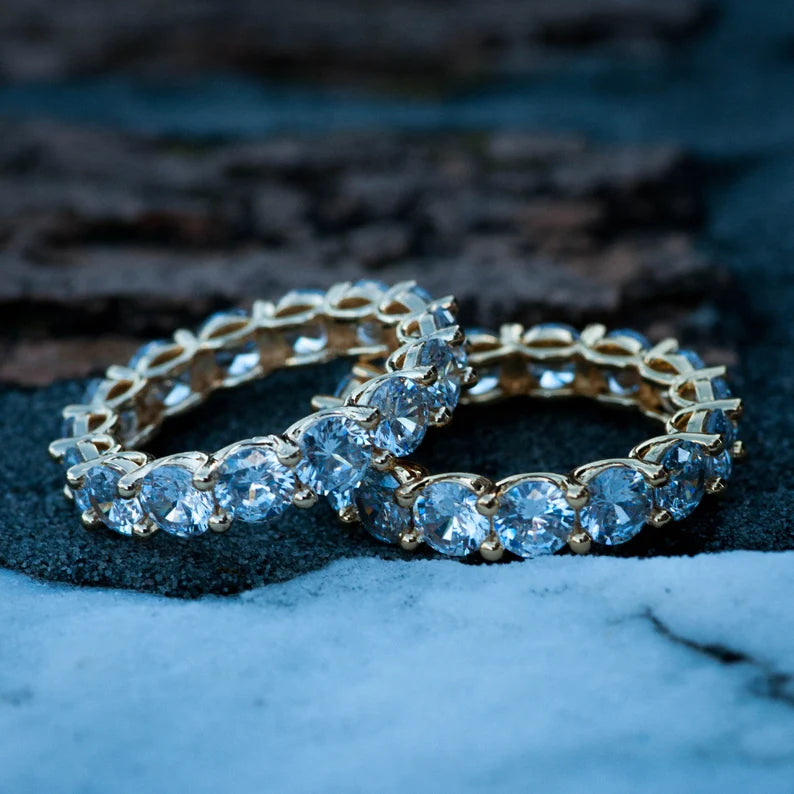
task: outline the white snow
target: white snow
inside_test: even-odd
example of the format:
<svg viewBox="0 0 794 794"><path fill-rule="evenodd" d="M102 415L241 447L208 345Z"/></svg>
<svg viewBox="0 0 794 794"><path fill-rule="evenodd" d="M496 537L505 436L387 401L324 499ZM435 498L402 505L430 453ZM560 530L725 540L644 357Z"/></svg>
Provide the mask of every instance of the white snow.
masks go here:
<svg viewBox="0 0 794 794"><path fill-rule="evenodd" d="M36 583L18 574L0 571L0 792L11 794L75 792L477 792L794 792L794 555L735 552L721 555L649 560L557 557L506 566L465 566L449 560L394 562L367 559L339 562L315 574L232 598L183 602L125 592L86 590ZM692 645L722 645L743 656L731 665Z"/></svg>

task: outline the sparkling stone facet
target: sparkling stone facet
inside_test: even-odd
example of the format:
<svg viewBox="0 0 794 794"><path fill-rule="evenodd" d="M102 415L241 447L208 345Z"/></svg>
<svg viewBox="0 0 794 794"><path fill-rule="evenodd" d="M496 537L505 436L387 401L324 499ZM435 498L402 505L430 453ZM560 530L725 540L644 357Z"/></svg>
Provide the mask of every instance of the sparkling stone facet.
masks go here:
<svg viewBox="0 0 794 794"><path fill-rule="evenodd" d="M73 466L83 462L84 460L76 445L69 447L64 454L62 462L64 466L67 470Z"/></svg>
<svg viewBox="0 0 794 794"><path fill-rule="evenodd" d="M438 379L436 383L425 389L427 404L431 410L446 407L452 410L457 404L460 394L461 386L459 373L466 365L466 355L462 348L452 346L437 339L429 339L423 345L418 358L418 365L423 366L434 365L438 372Z"/></svg>
<svg viewBox="0 0 794 794"><path fill-rule="evenodd" d="M427 544L439 552L452 556L464 556L477 550L490 531L490 520L476 511L477 496L470 490L459 483L441 481L428 485L420 494L413 507L415 525Z"/></svg>
<svg viewBox="0 0 794 794"><path fill-rule="evenodd" d="M619 338L629 338L638 343L641 348L646 349L651 346L650 342L646 336L633 329L625 328L611 330L605 337L614 339Z"/></svg>
<svg viewBox="0 0 794 794"><path fill-rule="evenodd" d="M140 498L145 510L159 527L172 534L185 537L203 533L208 530L208 521L214 510L214 499L212 493L196 490L193 485L191 472L184 467L174 464L164 464L152 470L143 480L140 493Z"/></svg>
<svg viewBox="0 0 794 794"><path fill-rule="evenodd" d="M394 375L384 380L367 400L366 405L377 408L382 418L372 434L374 445L397 455L405 455L415 450L421 442L426 432L426 410L423 391L416 382L405 376Z"/></svg>
<svg viewBox="0 0 794 794"><path fill-rule="evenodd" d="M638 372L631 368L608 368L604 373L608 388L611 394L618 396L629 396L635 394L639 391L640 381L640 377Z"/></svg>
<svg viewBox="0 0 794 794"><path fill-rule="evenodd" d="M732 459L727 450L723 450L718 456L707 456L706 461L706 479L718 477L727 482L730 478L732 473Z"/></svg>
<svg viewBox="0 0 794 794"><path fill-rule="evenodd" d="M666 484L655 489L654 496L657 506L668 511L674 519L679 520L691 514L703 498L706 469L706 461L703 448L692 442L682 441L677 443L666 452L660 462L670 477Z"/></svg>
<svg viewBox="0 0 794 794"><path fill-rule="evenodd" d="M651 489L641 474L626 466L618 464L605 469L593 477L587 484L587 489L590 495L588 502L580 511L580 524L595 541L607 545L615 545L628 541L639 532L649 516L652 504Z"/></svg>
<svg viewBox="0 0 794 794"><path fill-rule="evenodd" d="M707 433L717 433L723 436L725 447L729 450L733 443L738 437L738 431L736 427L723 410L714 410L709 415L705 423L705 429Z"/></svg>
<svg viewBox="0 0 794 794"><path fill-rule="evenodd" d="M147 396L147 400L150 404L160 402L167 408L172 408L177 406L189 398L192 394L190 378L190 372L186 371L172 377L166 378L154 384L151 388Z"/></svg>
<svg viewBox="0 0 794 794"><path fill-rule="evenodd" d="M502 496L499 511L494 518L494 528L506 549L522 557L532 557L557 551L564 546L574 526L575 520L575 510L567 502L563 491L556 485L544 479L524 481L508 488Z"/></svg>
<svg viewBox="0 0 794 794"><path fill-rule="evenodd" d="M257 344L252 340L237 347L230 349L218 350L215 355L217 366L225 371L232 377L240 377L254 370L259 363L260 356Z"/></svg>
<svg viewBox="0 0 794 794"><path fill-rule="evenodd" d="M89 506L94 509L106 526L124 535L132 535L133 527L144 522L144 513L138 498L124 499L118 495L117 484L123 473L109 466L96 464L85 473L84 487L75 491L75 501L84 511Z"/></svg>
<svg viewBox="0 0 794 794"><path fill-rule="evenodd" d="M298 441L302 456L296 468L299 479L318 494L326 495L333 491L348 490L359 485L371 461L372 445L370 434L350 418L337 415L315 417L302 433Z"/></svg>
<svg viewBox="0 0 794 794"><path fill-rule="evenodd" d="M559 363L537 363L531 364L529 368L531 375L535 378L542 389L553 390L561 389L571 385L575 379L576 369L575 363L571 362L563 362Z"/></svg>
<svg viewBox="0 0 794 794"><path fill-rule="evenodd" d="M716 377L711 381L712 389L715 399L727 399L732 396L732 392L725 379L721 377Z"/></svg>
<svg viewBox="0 0 794 794"><path fill-rule="evenodd" d="M478 377L477 383L468 390L469 395L476 396L489 393L498 387L500 383L500 367L497 365L487 365L483 367L478 367L477 372Z"/></svg>
<svg viewBox="0 0 794 794"><path fill-rule="evenodd" d="M380 540L390 543L397 543L401 532L410 527L411 517L410 510L400 507L394 499L394 490L401 484L391 472L381 472L371 469L366 475L355 493L355 503L362 524L369 533Z"/></svg>
<svg viewBox="0 0 794 794"><path fill-rule="evenodd" d="M301 326L299 329L285 331L285 338L286 340L296 355L310 355L321 351L326 347L328 339L325 325L319 322L315 322Z"/></svg>
<svg viewBox="0 0 794 794"><path fill-rule="evenodd" d="M218 503L238 520L246 522L258 522L270 520L282 513L291 503L291 499L296 487L296 479L292 471L280 463L275 452L267 447L250 445L241 448L224 460L219 470L219 478L215 491Z"/></svg>

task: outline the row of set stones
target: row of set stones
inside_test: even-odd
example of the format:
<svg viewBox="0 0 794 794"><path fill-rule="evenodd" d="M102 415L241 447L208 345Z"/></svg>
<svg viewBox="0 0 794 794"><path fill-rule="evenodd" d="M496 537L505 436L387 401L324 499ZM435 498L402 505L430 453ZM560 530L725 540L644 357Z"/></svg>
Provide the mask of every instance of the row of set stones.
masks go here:
<svg viewBox="0 0 794 794"><path fill-rule="evenodd" d="M389 469L398 456L413 453L428 427L449 422L463 386L474 383L474 373L468 366L453 298L435 300L414 282L403 282L391 288L377 281L337 284L328 291L293 290L277 303L256 302L251 312L229 311L212 315L195 334L180 329L172 339L149 343L137 352L127 366L110 367L104 379L91 385L83 403L63 409L63 438L51 443L50 453L67 467L66 495L76 503L87 527L105 526L124 535L146 537L158 529L183 537L228 529L233 521L258 522L273 520L290 506L311 507L321 495L336 504L361 483L370 468ZM359 356L359 366L379 364L378 375L340 405L323 409L292 425L284 434L250 438L211 454L189 452L156 459L133 448L153 436L167 416L183 412L208 398L213 391L265 376L274 369L327 361L340 356Z"/></svg>
<svg viewBox="0 0 794 794"><path fill-rule="evenodd" d="M736 424L741 412L741 401L733 397L725 379L725 367L707 367L694 351L681 349L673 338L654 345L632 329L607 330L601 325L588 326L581 334L567 325L544 324L525 329L518 325L504 325L498 335L488 331L468 330L469 361L478 371L478 383L462 395L462 403L486 403L516 395L554 396L577 395L632 408L664 423L666 432L633 448L627 458L603 460L585 465L566 476L547 473L520 474L497 482L473 474L455 473L430 476L411 463L398 459L388 471L370 471L353 495L353 508L339 512L346 521L358 519L373 536L411 550L423 543L446 555L465 556L479 551L488 560L500 559L505 550L524 558L555 552L567 546L579 553L589 552L593 544L612 545L628 542L647 523L659 526L688 517L705 494L722 492L732 472L732 460L744 455Z"/></svg>

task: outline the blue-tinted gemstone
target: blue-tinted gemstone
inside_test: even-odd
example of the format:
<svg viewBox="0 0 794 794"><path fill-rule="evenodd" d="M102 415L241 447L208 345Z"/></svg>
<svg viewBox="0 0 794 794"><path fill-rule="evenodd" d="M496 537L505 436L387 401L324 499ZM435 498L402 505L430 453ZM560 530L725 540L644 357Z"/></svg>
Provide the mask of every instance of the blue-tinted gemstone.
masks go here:
<svg viewBox="0 0 794 794"><path fill-rule="evenodd" d="M582 528L588 532L595 542L607 545L615 545L628 541L640 531L650 515L652 504L651 489L640 473L624 465L617 464L607 468L588 481L587 486L589 497L587 504L580 510L580 521Z"/></svg>
<svg viewBox="0 0 794 794"><path fill-rule="evenodd" d="M621 328L610 331L606 336L606 338L630 338L637 342L641 348L646 349L652 346L647 337L641 333L633 329L625 328Z"/></svg>
<svg viewBox="0 0 794 794"><path fill-rule="evenodd" d="M367 531L379 540L389 543L397 543L401 532L410 527L411 514L409 510L398 505L394 498L394 490L401 484L391 472L381 472L370 469L355 492L355 504L362 524Z"/></svg>
<svg viewBox="0 0 794 794"><path fill-rule="evenodd" d="M226 372L230 377L240 377L252 371L258 366L260 358L259 349L256 343L252 340L238 347L231 349L217 351L215 357L218 367Z"/></svg>
<svg viewBox="0 0 794 794"><path fill-rule="evenodd" d="M111 467L96 463L85 474L84 486L74 492L76 502L83 508L81 503L87 501L106 526L124 535L131 535L135 526L144 523L144 513L138 498L125 499L119 496L117 486L122 473Z"/></svg>
<svg viewBox="0 0 794 794"><path fill-rule="evenodd" d="M569 386L574 382L576 374L576 366L574 362L563 362L559 363L536 363L530 364L529 369L530 373L537 381L540 388L548 390L557 390Z"/></svg>
<svg viewBox="0 0 794 794"><path fill-rule="evenodd" d="M98 392L104 381L100 378L94 378L89 380L86 386L83 396L84 403L90 404Z"/></svg>
<svg viewBox="0 0 794 794"><path fill-rule="evenodd" d="M214 492L219 504L237 519L246 522L268 521L284 512L290 505L297 482L293 472L282 464L273 450L265 447L252 445L241 448L223 461L219 470L219 478Z"/></svg>
<svg viewBox="0 0 794 794"><path fill-rule="evenodd" d="M372 435L375 446L399 456L408 454L416 449L424 437L427 426L426 407L423 390L416 382L407 377L399 375L393 375L383 380L364 404L378 409L381 418Z"/></svg>
<svg viewBox="0 0 794 794"><path fill-rule="evenodd" d="M248 316L247 312L244 309L237 307L226 310L222 310L215 312L205 319L199 328L199 334L203 333L205 329L209 328L221 319L247 318Z"/></svg>
<svg viewBox="0 0 794 794"><path fill-rule="evenodd" d="M716 456L708 456L706 459L706 477L709 478L719 477L726 481L730 479L732 472L732 460L731 456L727 450L724 450Z"/></svg>
<svg viewBox="0 0 794 794"><path fill-rule="evenodd" d="M337 415L324 416L320 415L313 418L300 435L298 442L302 456L296 467L297 474L301 481L321 496L335 491L346 491L358 486L371 462L372 447L370 434L354 421L346 417Z"/></svg>
<svg viewBox="0 0 794 794"><path fill-rule="evenodd" d="M712 389L715 399L727 399L732 396L732 392L726 381L723 377L716 377L711 381Z"/></svg>
<svg viewBox="0 0 794 794"><path fill-rule="evenodd" d="M438 373L438 380L431 386L425 389L428 406L431 410L446 407L451 410L455 408L459 399L461 386L460 373L466 365L467 357L462 348L454 346L437 339L430 339L423 343L417 362L421 366L435 365Z"/></svg>
<svg viewBox="0 0 794 794"><path fill-rule="evenodd" d="M414 523L426 543L435 550L450 556L465 556L477 550L490 532L490 520L479 513L476 508L477 496L469 489L458 483L441 481L430 484L422 490L413 507Z"/></svg>
<svg viewBox="0 0 794 794"><path fill-rule="evenodd" d="M372 290L380 292L384 292L388 290L388 285L380 280L372 279L359 279L353 283L353 288Z"/></svg>
<svg viewBox="0 0 794 794"><path fill-rule="evenodd" d="M563 331L569 334L574 339L579 339L579 333L573 326L563 323L545 322L534 326L533 329L552 330Z"/></svg>
<svg viewBox="0 0 794 794"><path fill-rule="evenodd" d="M709 415L705 424L705 431L708 433L718 433L723 437L723 441L727 449L730 449L733 443L738 437L738 432L737 428L729 418L725 412L721 410L714 410Z"/></svg>
<svg viewBox="0 0 794 794"><path fill-rule="evenodd" d="M475 396L486 394L498 388L500 381L500 369L499 365L487 365L477 369L478 378L477 383L468 390L469 394Z"/></svg>
<svg viewBox="0 0 794 794"><path fill-rule="evenodd" d="M511 552L522 557L531 557L555 552L564 546L575 524L575 510L568 503L561 488L547 480L537 479L520 482L510 487L501 495L499 511L494 518L494 529L499 536L504 547Z"/></svg>
<svg viewBox="0 0 794 794"><path fill-rule="evenodd" d="M209 527L209 519L214 511L215 501L212 493L195 489L192 482L192 473L184 467L174 464L164 464L157 467L144 477L140 492L140 500L147 513L158 526L167 532L182 537L188 537L206 532Z"/></svg>
<svg viewBox="0 0 794 794"><path fill-rule="evenodd" d="M660 462L667 473L669 478L667 483L655 489L654 496L657 506L665 510L676 520L683 519L692 513L703 497L707 463L703 448L693 442L681 441L672 446L664 455Z"/></svg>
<svg viewBox="0 0 794 794"><path fill-rule="evenodd" d="M683 357L696 369L701 369L705 367L705 364L701 357L695 352L691 350L679 350L677 354Z"/></svg>

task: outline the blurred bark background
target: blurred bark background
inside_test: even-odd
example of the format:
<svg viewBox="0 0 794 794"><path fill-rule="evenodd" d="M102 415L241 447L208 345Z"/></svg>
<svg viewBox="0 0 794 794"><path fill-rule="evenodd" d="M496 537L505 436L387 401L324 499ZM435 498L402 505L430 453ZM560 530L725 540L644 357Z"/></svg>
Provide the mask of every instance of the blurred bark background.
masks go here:
<svg viewBox="0 0 794 794"><path fill-rule="evenodd" d="M467 321L485 326L508 320L629 321L658 337L681 329L705 336L716 319L714 304L731 284L727 274L692 242L705 217L698 162L679 146L605 143L546 132L405 132L381 130L223 139L142 134L62 121L0 121L0 380L31 385L94 373L125 356L144 338L167 333L179 324L193 324L212 309L277 295L294 286L324 286L338 279L375 276L388 281L417 275L433 291L458 295ZM71 81L96 75L177 78L212 71L283 80L302 79L427 94L500 76L530 75L606 51L628 61L652 58L697 36L715 18L714 6L699 0L629 3L618 0L570 0L550 2L447 0L360 3L355 0L301 3L247 2L127 3L90 0L62 3L8 1L0 17L0 79Z"/></svg>

